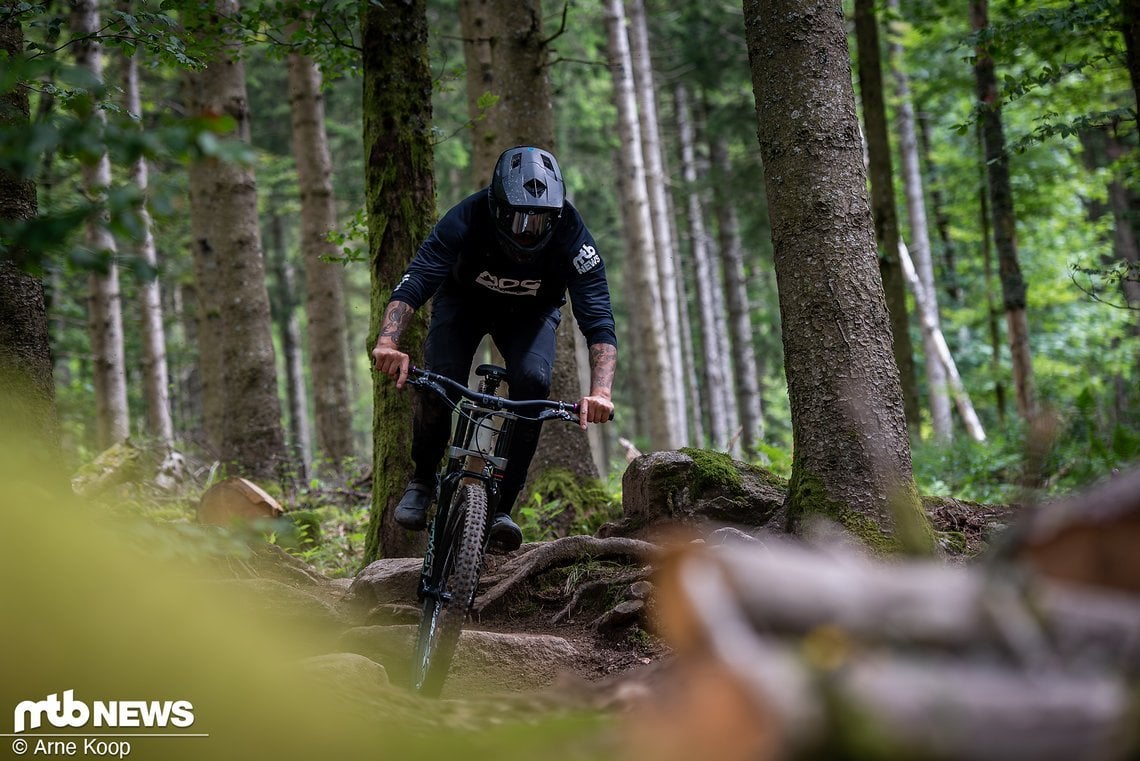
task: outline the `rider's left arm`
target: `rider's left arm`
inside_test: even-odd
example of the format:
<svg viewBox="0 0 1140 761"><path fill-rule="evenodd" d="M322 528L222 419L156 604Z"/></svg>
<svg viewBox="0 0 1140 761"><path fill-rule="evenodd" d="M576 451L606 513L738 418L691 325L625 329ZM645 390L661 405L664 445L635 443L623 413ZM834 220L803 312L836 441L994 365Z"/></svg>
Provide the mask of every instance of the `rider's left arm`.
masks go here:
<svg viewBox="0 0 1140 761"><path fill-rule="evenodd" d="M615 409L612 400L612 387L617 361L617 350L615 345L607 343L596 343L589 346L589 353L591 377L591 389L589 395L581 399L579 412L581 429L585 430L588 423L604 423L609 421Z"/></svg>

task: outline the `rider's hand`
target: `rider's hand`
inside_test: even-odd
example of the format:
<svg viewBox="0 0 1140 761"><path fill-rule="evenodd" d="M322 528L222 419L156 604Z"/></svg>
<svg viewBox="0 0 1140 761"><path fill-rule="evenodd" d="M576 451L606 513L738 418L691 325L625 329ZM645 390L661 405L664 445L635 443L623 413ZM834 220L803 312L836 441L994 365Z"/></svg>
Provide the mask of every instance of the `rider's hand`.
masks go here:
<svg viewBox="0 0 1140 761"><path fill-rule="evenodd" d="M408 371L410 363L409 355L401 351L391 339L386 337L380 337L372 351L375 370L384 373L395 380L397 389L402 389L408 377Z"/></svg>
<svg viewBox="0 0 1140 761"><path fill-rule="evenodd" d="M615 406L609 396L596 393L582 398L579 403L580 428L585 431L589 423L605 423L612 419Z"/></svg>

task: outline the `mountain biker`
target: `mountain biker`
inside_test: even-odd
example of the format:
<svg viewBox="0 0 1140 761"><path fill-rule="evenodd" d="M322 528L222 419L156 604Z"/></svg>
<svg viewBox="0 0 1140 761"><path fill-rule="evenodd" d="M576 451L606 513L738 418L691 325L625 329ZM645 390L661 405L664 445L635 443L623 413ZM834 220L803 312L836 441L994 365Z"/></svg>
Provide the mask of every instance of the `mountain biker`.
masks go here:
<svg viewBox="0 0 1140 761"><path fill-rule="evenodd" d="M580 401L581 428L608 421L613 413L611 390L617 356L615 328L604 264L578 211L566 199L561 169L551 152L532 146L515 146L503 152L496 163L490 184L457 204L440 219L418 251L388 300L373 353L375 369L392 377L401 389L408 378L409 355L399 349L399 339L412 313L432 298L432 314L424 351L427 369L466 384L476 349L484 336L490 335L503 355L512 399L545 399L549 395L557 329L568 290L574 316L589 346L591 389ZM426 512L436 492L438 468L450 435L451 411L440 399L426 397L413 407L412 477L393 515L397 523L412 531L426 528ZM523 533L510 517L538 443L540 424L520 420L514 430L490 539L508 552L520 546Z"/></svg>

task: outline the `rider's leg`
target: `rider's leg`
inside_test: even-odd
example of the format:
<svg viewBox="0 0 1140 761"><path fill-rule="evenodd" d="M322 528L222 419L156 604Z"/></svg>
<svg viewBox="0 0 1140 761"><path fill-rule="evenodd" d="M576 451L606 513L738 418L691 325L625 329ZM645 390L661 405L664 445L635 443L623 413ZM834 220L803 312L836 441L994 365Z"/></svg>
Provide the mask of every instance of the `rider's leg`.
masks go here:
<svg viewBox="0 0 1140 761"><path fill-rule="evenodd" d="M536 315L532 318L515 319L493 335L504 356L511 399L545 399L549 397L555 351L555 337L560 317L558 311ZM497 512L509 515L525 482L529 467L537 447L541 424L519 421L515 425L508 455L509 461L501 486L501 495Z"/></svg>
<svg viewBox="0 0 1140 761"><path fill-rule="evenodd" d="M426 511L434 494L438 470L450 435L452 418L450 407L434 394L417 394L413 397L413 422L411 456L414 464L413 476L396 510L396 521L407 528L420 529L426 525ZM433 304L431 321L424 349L426 368L466 385L472 358L485 330L480 321L457 301L438 294Z"/></svg>

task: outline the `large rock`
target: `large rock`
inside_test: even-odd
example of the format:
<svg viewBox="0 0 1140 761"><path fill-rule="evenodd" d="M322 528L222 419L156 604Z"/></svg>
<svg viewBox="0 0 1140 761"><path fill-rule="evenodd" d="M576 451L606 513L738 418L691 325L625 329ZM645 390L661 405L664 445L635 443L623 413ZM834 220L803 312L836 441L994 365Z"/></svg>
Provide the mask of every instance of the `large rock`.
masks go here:
<svg viewBox="0 0 1140 761"><path fill-rule="evenodd" d="M569 641L556 636L465 630L461 633L451 669L442 694L443 698L493 693L528 691L551 685L561 675L572 670L583 656ZM339 644L342 649L362 654L383 665L394 684L409 684L411 680L410 663L414 651L417 626L369 626L350 629L342 637Z"/></svg>
<svg viewBox="0 0 1140 761"><path fill-rule="evenodd" d="M638 457L628 467L623 477L623 523L611 529L611 533L640 533L649 528L666 524L679 524L702 530L727 525L750 527L763 527L784 504L786 481L765 470L733 459L725 454L701 450L685 449L652 453Z"/></svg>
<svg viewBox="0 0 1140 761"><path fill-rule="evenodd" d="M366 612L379 605L392 604L407 604L418 605L416 595L423 563L422 558L388 558L375 561L360 571L353 580L346 595L346 601Z"/></svg>

